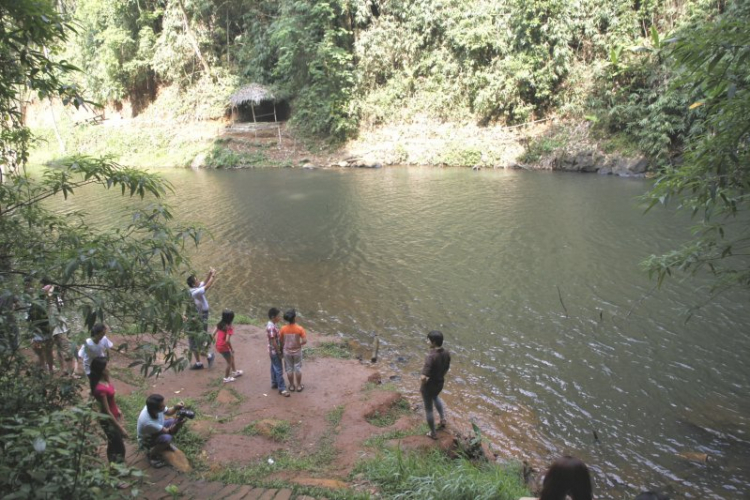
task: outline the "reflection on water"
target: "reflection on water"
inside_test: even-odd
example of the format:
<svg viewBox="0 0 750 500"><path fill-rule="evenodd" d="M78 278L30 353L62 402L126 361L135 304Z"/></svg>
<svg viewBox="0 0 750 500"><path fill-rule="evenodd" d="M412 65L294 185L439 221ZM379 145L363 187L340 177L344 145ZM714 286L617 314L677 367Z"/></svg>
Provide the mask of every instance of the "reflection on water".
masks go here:
<svg viewBox="0 0 750 500"><path fill-rule="evenodd" d="M442 329L455 356L445 395L453 419L475 418L504 455L545 463L564 451L579 456L592 466L599 498L624 498L644 488L660 488L688 498L738 498L750 495L749 379L744 356L749 347L747 294L728 295L701 309L685 324L684 309L701 301L700 282L674 280L657 292L638 266L647 255L674 247L688 235L686 220L663 210L644 215L633 199L647 189L648 183L596 176L422 168L390 168L374 171L165 171L177 192L169 201L180 220L202 222L214 236L192 256L199 275L212 265L221 272L209 298L214 309L228 307L262 317L269 307L296 307L308 329L368 341L374 333L380 334L382 363L404 357L405 363L392 363L402 374L404 388L414 391L428 329ZM104 222L115 207L96 191L74 201ZM695 464L679 456L686 453L710 455L708 464Z"/></svg>

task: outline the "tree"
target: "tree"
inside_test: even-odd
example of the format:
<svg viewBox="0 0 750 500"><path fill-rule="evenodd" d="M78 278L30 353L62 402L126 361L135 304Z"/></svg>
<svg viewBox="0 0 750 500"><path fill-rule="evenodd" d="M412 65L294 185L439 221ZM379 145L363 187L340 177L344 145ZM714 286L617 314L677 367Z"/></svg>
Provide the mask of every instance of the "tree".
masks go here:
<svg viewBox="0 0 750 500"><path fill-rule="evenodd" d="M678 75L672 90L692 94L693 132L687 139L683 165L664 171L649 194L650 206L675 202L678 209L688 210L698 220L692 241L680 248L661 256L652 256L644 263L651 274L657 276L659 283L676 271L696 273L707 269L715 277L714 293L736 286L750 288L750 266L747 258L750 251L750 229L747 212L750 207L750 46L750 5L736 3L715 20L701 24L684 34L671 53L677 64Z"/></svg>
<svg viewBox="0 0 750 500"><path fill-rule="evenodd" d="M0 495L4 498L104 498L115 496L118 479L96 454L96 420L102 417L81 401L79 386L71 379L50 377L31 365L19 350L19 333L24 330L22 318L31 303L44 307L34 290L39 279L48 276L65 296L67 305L76 313L72 323L83 329L101 321L138 326L138 331L151 333L152 339L139 339L137 353L144 375L185 364L176 351L188 297L182 282L188 263L181 254L186 243L198 243L201 231L195 227L175 227L169 209L158 201L170 190L170 185L154 174L118 166L106 160L81 157L67 159L36 178L25 171L29 145L33 138L22 119L22 104L27 89L41 96L62 98L64 102L79 105L84 102L74 86L66 85L65 78L75 69L71 64L53 58L72 30L50 0L0 0L0 164L5 172L0 187L0 364L4 367L0 379L0 435L4 444L0 459ZM127 223L113 229L90 227L82 213L59 214L50 208L55 197L68 198L85 185L96 185L138 199L153 198L154 204L141 203ZM122 475L130 472L124 467L114 467ZM164 363L156 363L157 355L163 356Z"/></svg>

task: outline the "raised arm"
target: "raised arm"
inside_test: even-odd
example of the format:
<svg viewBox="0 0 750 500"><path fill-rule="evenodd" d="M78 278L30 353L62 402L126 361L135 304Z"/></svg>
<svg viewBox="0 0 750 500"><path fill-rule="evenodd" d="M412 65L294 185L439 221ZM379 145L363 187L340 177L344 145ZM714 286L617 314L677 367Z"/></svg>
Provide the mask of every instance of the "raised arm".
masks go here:
<svg viewBox="0 0 750 500"><path fill-rule="evenodd" d="M215 268L210 268L209 272L205 280L204 285L204 289L207 290L211 287L215 280L216 272Z"/></svg>

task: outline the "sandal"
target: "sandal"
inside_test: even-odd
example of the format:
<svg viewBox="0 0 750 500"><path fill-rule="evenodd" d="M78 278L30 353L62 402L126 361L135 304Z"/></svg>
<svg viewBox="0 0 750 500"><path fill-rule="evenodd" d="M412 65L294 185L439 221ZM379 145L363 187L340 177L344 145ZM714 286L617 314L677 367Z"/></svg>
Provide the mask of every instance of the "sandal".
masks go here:
<svg viewBox="0 0 750 500"><path fill-rule="evenodd" d="M438 439L436 434L432 433L433 432L429 432L425 435L429 438L433 440L437 440Z"/></svg>
<svg viewBox="0 0 750 500"><path fill-rule="evenodd" d="M297 387L297 392L302 392L304 389L305 388L304 385L299 385L301 386Z"/></svg>
<svg viewBox="0 0 750 500"><path fill-rule="evenodd" d="M295 392L296 390L295 386L291 385L288 387L288 391L291 392Z"/></svg>
<svg viewBox="0 0 750 500"><path fill-rule="evenodd" d="M158 459L152 459L154 458L150 459L149 460L149 464L154 468L158 469L164 467L167 463L163 461Z"/></svg>
<svg viewBox="0 0 750 500"><path fill-rule="evenodd" d="M446 428L447 422L443 420L443 421L440 422L437 427L437 430L441 430Z"/></svg>

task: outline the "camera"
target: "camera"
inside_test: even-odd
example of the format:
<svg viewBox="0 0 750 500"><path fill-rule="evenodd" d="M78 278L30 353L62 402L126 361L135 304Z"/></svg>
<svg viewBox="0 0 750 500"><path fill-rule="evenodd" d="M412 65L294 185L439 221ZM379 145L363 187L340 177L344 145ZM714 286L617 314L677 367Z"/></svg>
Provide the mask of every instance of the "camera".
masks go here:
<svg viewBox="0 0 750 500"><path fill-rule="evenodd" d="M179 419L194 419L196 415L194 411L187 409L184 408L177 411L176 416Z"/></svg>

